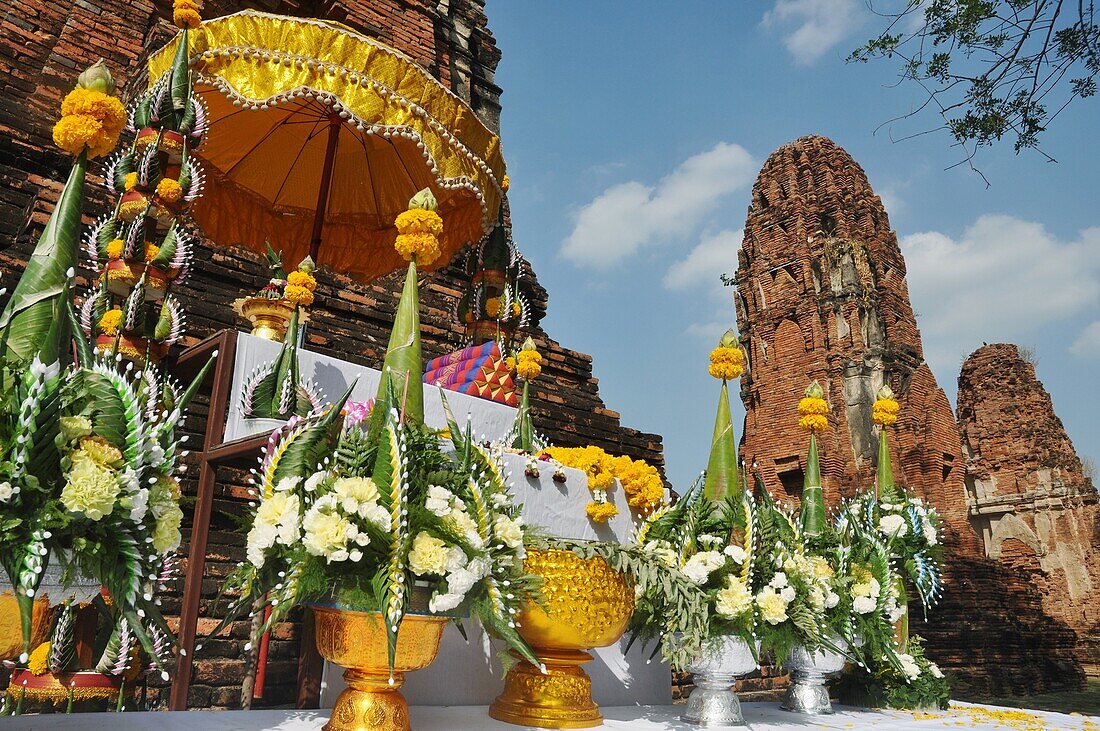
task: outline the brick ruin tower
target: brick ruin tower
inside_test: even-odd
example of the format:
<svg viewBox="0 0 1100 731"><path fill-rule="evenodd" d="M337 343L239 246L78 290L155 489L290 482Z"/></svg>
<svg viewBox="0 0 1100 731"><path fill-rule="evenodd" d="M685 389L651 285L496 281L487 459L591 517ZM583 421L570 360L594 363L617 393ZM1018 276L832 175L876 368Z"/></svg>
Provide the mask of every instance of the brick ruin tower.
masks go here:
<svg viewBox="0 0 1100 731"><path fill-rule="evenodd" d="M1010 693L1054 687L1077 687L1084 675L1073 659L1074 632L1042 612L1040 594L1033 588L1010 594L1004 590L1010 575L983 554L980 538L969 522L963 451L951 406L924 360L921 339L909 299L902 253L884 208L860 166L844 150L827 138L810 135L778 148L765 162L752 191L736 278L735 308L748 363L740 392L747 411L740 458L758 466L768 487L781 499L797 502L802 489L807 437L797 424L797 402L810 381L820 381L831 405L830 429L820 441L823 489L829 506L872 484L876 467L876 437L872 430L871 405L879 387L887 383L898 396L903 411L890 441L895 473L907 488L932 503L943 516L949 553L946 597L926 624L914 621L914 630L928 638L930 654L957 673L957 688L965 693Z"/></svg>
<svg viewBox="0 0 1100 731"><path fill-rule="evenodd" d="M967 464L966 486L970 495L972 520L982 536L986 554L1021 576L1028 576L1039 587L1044 611L1077 631L1079 656L1089 675L1100 675L1100 497L1091 477L1087 475L1042 383L1037 379L1034 364L1013 344L994 344L981 347L966 359L959 378L958 403L959 428Z"/></svg>
<svg viewBox="0 0 1100 731"><path fill-rule="evenodd" d="M148 0L89 0L80 3L30 0L6 15L0 31L0 265L6 284L21 273L69 172L71 161L52 144L51 131L63 95L71 89L78 72L101 56L131 97L146 86L145 64L149 54L165 46L177 31L170 21L171 3ZM501 55L488 26L483 0L207 0L202 15L209 19L251 7L274 13L334 20L407 54L465 101L491 130L499 132L501 90L493 81ZM548 307L548 294L525 262L523 286L533 310L532 334L545 358L543 375L533 387L532 410L537 428L563 447L589 444L663 465L661 437L621 427L618 414L605 406L599 394L590 356L565 348L538 326ZM322 268L306 346L312 351L377 368L383 360L404 274L390 275L365 284ZM233 299L262 288L270 276L261 256L204 240L197 248L190 279L176 291L188 315L188 345L223 328L242 329L244 324L231 310ZM219 473L199 626L200 637L215 627L223 607L213 606L221 581L243 556L244 535L229 515L242 513L246 501L245 472L223 468ZM207 641L196 657L188 701L191 708L239 706L248 624L240 621L224 636ZM421 291L422 344L426 360L452 351L463 345L463 330L451 315L470 281L463 268L465 251L451 265L424 276ZM298 624L290 621L273 631L263 699L255 705L283 705L294 702L299 652ZM87 226L109 205L100 182L101 165L92 164L85 213ZM178 596L167 596L164 605L166 615L178 610ZM203 412L187 426L201 429ZM200 399L194 407L201 412L207 407ZM182 534L190 536L189 515ZM185 491L194 491L194 482L184 484Z"/></svg>

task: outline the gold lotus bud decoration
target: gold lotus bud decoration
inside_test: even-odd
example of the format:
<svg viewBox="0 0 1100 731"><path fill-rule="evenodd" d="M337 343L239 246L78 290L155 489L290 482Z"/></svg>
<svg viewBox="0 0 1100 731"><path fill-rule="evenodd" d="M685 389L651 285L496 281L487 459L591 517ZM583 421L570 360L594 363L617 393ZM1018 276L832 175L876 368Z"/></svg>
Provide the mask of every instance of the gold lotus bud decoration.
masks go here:
<svg viewBox="0 0 1100 731"><path fill-rule="evenodd" d="M429 188L424 188L416 194L410 199L408 207L410 210L414 209L418 209L434 211L438 210L438 202L434 195Z"/></svg>
<svg viewBox="0 0 1100 731"><path fill-rule="evenodd" d="M824 391L819 381L815 380L807 387L804 393L805 396L811 398L824 399Z"/></svg>
<svg viewBox="0 0 1100 731"><path fill-rule="evenodd" d="M114 95L116 91L116 83L109 69L102 58L89 67L79 75L77 87L110 95Z"/></svg>
<svg viewBox="0 0 1100 731"><path fill-rule="evenodd" d="M297 268L299 272L311 273L315 271L317 267L311 256L307 255L299 264Z"/></svg>
<svg viewBox="0 0 1100 731"><path fill-rule="evenodd" d="M885 384L877 390L876 399L883 400L895 400L895 394L889 386Z"/></svg>

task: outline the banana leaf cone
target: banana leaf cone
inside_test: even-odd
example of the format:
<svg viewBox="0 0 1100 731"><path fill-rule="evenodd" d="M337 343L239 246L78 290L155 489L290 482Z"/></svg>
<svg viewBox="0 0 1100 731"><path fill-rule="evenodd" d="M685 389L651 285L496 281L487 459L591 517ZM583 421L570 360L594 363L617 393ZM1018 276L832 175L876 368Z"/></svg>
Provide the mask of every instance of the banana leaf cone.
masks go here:
<svg viewBox="0 0 1100 731"><path fill-rule="evenodd" d="M801 520L804 533L808 536L818 536L824 531L826 518L824 499L820 473L819 458L816 435L811 432L810 443L801 502Z"/></svg>
<svg viewBox="0 0 1100 731"><path fill-rule="evenodd" d="M711 447L704 485L704 498L715 502L723 500L729 495L735 495L741 487L738 476L737 457L737 449L729 405L727 383L723 380L721 388Z"/></svg>
<svg viewBox="0 0 1100 731"><path fill-rule="evenodd" d="M410 262L407 275L397 311L382 369L382 373L371 418L370 434L375 437L380 431L389 408L390 390L389 383L393 384L392 392L399 402L396 406L406 419L423 422L423 370L420 334L419 308L416 260Z"/></svg>
<svg viewBox="0 0 1100 731"><path fill-rule="evenodd" d="M512 447L531 453L534 449L533 429L529 407L529 382L524 380L522 395L517 415L517 435Z"/></svg>
<svg viewBox="0 0 1100 731"><path fill-rule="evenodd" d="M898 492L893 473L887 437L886 428L880 428L878 459L875 484L877 498L882 501L891 501L896 498Z"/></svg>
<svg viewBox="0 0 1100 731"><path fill-rule="evenodd" d="M81 214L87 165L86 151L77 158L56 206L0 318L0 340L3 350L0 354L10 359L29 363L37 354L48 364L69 349L57 340L67 335L66 327L57 327L58 313L65 311L60 302L68 297L69 270L75 266L80 242Z"/></svg>

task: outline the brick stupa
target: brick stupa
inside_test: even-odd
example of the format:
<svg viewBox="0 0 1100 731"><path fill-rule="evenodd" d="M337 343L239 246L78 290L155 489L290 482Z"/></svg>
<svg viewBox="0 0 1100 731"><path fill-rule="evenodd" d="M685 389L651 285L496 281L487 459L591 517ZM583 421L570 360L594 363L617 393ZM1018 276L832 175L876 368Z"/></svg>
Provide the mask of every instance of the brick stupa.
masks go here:
<svg viewBox="0 0 1100 731"><path fill-rule="evenodd" d="M1040 586L1031 571L1016 571L984 556L981 538L970 524L964 453L951 406L927 364L907 288L905 262L881 200L874 193L862 168L840 147L826 137L807 136L779 148L766 160L753 188L736 278L736 314L749 365L740 390L747 411L740 458L758 468L778 499L797 503L803 483L807 437L797 424L797 403L809 381L819 380L831 405L829 430L820 441L823 489L829 506L874 483L877 443L871 420L871 405L880 386L887 383L899 397L902 415L891 434L892 459L899 482L934 505L945 520L947 585L944 599L924 624L918 604L911 604L912 629L928 638L928 653L955 673L957 691L964 695L1007 694L1079 687L1085 677L1075 656L1077 635L1061 618L1045 613Z"/></svg>

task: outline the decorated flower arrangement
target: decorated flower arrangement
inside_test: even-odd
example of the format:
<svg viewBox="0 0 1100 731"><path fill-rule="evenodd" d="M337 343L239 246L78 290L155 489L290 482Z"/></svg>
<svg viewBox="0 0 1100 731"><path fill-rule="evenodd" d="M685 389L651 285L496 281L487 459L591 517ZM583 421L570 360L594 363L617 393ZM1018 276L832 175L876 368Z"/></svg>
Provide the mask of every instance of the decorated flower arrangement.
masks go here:
<svg viewBox="0 0 1100 731"><path fill-rule="evenodd" d="M206 129L206 109L194 93L186 51L187 24L181 26L185 37L171 69L132 107L127 128L135 135L127 150L109 159L104 176L109 192L118 197L113 211L99 219L86 236L85 248L92 268L98 272L95 288L88 294L81 311L81 326L99 351L143 365L147 360L157 363L185 331L182 306L170 293L172 286L186 280L194 244L189 231L188 206L201 195L205 176L191 153L200 146Z"/></svg>
<svg viewBox="0 0 1100 731"><path fill-rule="evenodd" d="M497 340L503 353L513 351L516 334L531 323L531 306L520 286L522 259L511 238L511 230L505 219L505 204L502 204L498 224L490 234L472 250L467 260L467 273L470 278L469 289L456 305L455 318L465 329L468 341L472 344L489 340Z"/></svg>
<svg viewBox="0 0 1100 731"><path fill-rule="evenodd" d="M301 324L308 321L306 310L315 301L317 282L314 273L316 266L311 257L307 256L289 276L284 270L281 254L274 251L269 244L266 256L272 274L268 283L258 291L248 297L237 299L233 304L233 310L253 324L252 334L272 340L281 340L285 338L292 315L297 311Z"/></svg>
<svg viewBox="0 0 1100 731"><path fill-rule="evenodd" d="M323 403L323 394L311 381L301 381L297 347L299 309L295 307L292 312L282 347L274 360L257 366L246 378L241 396L241 410L246 418L256 418L286 420L294 416L305 417L320 411Z"/></svg>
<svg viewBox="0 0 1100 731"><path fill-rule="evenodd" d="M439 435L390 408L377 438L371 436L366 419L348 424L341 413L343 400L324 415L295 420L271 436L258 478L259 499L247 541L247 560L229 581L229 589L241 592L225 623L260 601L271 607L270 617L260 629L261 634L297 604L333 602L345 608L383 613L393 649L398 626L411 605L423 605L428 613L451 616L476 615L493 632L534 662L533 654L516 632L513 616L532 589L523 569L525 529L498 467L486 449L452 423L449 434L457 457L446 454Z"/></svg>
<svg viewBox="0 0 1100 731"><path fill-rule="evenodd" d="M854 669L841 678L838 690L843 700L848 703L879 707L928 710L948 708L950 699L950 680L937 664L925 656L923 639L915 635L910 637L906 651L897 653L897 664L882 663Z"/></svg>

